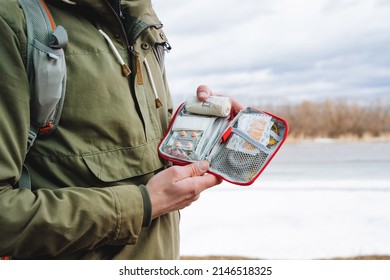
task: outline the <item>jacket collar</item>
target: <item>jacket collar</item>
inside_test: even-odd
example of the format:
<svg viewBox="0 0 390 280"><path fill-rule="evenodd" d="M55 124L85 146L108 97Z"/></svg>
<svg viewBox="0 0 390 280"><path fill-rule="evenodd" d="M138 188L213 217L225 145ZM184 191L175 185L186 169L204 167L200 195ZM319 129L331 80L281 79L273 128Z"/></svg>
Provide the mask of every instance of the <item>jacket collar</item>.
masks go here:
<svg viewBox="0 0 390 280"><path fill-rule="evenodd" d="M121 0L121 6L124 17L125 15L124 26L127 34L130 41L134 41L147 27L153 26L157 27L161 27L162 25L155 12L152 7L151 0ZM95 10L99 14L103 16L110 16L111 12L108 10L110 5L107 0L60 0L69 5L86 7Z"/></svg>
<svg viewBox="0 0 390 280"><path fill-rule="evenodd" d="M125 19L122 22L128 39L130 44L133 44L136 40L146 28L153 26L158 28L163 26L152 7L151 0L121 0L121 9ZM108 0L46 0L54 5L60 2L66 5L73 6L74 9L82 8L90 9L94 11L102 17L108 20L112 20L114 12L109 3Z"/></svg>
<svg viewBox="0 0 390 280"><path fill-rule="evenodd" d="M126 10L127 14L139 20L152 25L156 25L161 24L152 7L151 0L121 0L121 5L123 10ZM109 0L60 0L69 5L89 7L97 10L106 9L109 4Z"/></svg>

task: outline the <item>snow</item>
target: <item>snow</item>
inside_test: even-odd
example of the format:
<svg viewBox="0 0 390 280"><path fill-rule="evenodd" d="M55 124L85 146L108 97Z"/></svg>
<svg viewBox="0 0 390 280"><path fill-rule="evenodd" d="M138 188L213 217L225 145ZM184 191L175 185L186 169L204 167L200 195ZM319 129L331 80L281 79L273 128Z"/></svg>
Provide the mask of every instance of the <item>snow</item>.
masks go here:
<svg viewBox="0 0 390 280"><path fill-rule="evenodd" d="M333 166L336 175L328 177L319 169L327 167L331 168L331 162L326 161L326 165L321 165L323 157L309 169L302 169L301 173L296 173L297 165L289 171L289 163L297 161L293 158L281 156L279 160L270 164L270 170L259 178L253 185L245 187L233 185L225 182L203 193L200 199L187 208L181 211L181 256L201 256L216 255L249 257L267 259L317 259L366 255L390 255L390 181L388 173L390 166L389 155L378 154L379 160L359 160L358 156L352 162L348 156L345 164L349 164L349 170L336 170L340 166L344 168L343 164ZM364 165L376 165L376 177L362 171ZM310 160L325 152L321 143L318 147L318 154L310 152ZM303 156L301 157L302 166L307 167ZM390 144L383 149L387 154ZM325 144L332 145L332 149L339 149L333 144ZM344 151L348 146L339 146ZM282 175L274 170L283 170ZM369 144L358 148L369 148ZM293 145L286 149L296 149ZM352 155L356 147L351 147ZM316 166L320 168L316 171Z"/></svg>

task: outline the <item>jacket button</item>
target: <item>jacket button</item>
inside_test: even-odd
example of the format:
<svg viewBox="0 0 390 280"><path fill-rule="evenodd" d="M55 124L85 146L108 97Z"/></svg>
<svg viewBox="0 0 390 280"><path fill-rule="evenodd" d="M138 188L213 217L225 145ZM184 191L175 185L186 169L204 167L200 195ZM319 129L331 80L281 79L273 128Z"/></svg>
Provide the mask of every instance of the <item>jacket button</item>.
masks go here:
<svg viewBox="0 0 390 280"><path fill-rule="evenodd" d="M159 33L161 39L165 40L165 34L161 32L162 33Z"/></svg>
<svg viewBox="0 0 390 280"><path fill-rule="evenodd" d="M141 46L142 49L146 50L150 48L150 45L147 43L142 43Z"/></svg>
<svg viewBox="0 0 390 280"><path fill-rule="evenodd" d="M120 39L120 34L117 33L113 36L117 39Z"/></svg>

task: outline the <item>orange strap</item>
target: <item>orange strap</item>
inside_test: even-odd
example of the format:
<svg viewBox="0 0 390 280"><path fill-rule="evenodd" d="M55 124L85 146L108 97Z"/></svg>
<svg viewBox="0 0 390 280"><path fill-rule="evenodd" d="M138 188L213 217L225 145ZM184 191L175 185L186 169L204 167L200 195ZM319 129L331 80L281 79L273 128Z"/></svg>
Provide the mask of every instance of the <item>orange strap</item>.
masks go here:
<svg viewBox="0 0 390 280"><path fill-rule="evenodd" d="M40 0L40 1L48 16L52 30L55 30L56 28L56 26L51 14L48 8L43 0Z"/></svg>

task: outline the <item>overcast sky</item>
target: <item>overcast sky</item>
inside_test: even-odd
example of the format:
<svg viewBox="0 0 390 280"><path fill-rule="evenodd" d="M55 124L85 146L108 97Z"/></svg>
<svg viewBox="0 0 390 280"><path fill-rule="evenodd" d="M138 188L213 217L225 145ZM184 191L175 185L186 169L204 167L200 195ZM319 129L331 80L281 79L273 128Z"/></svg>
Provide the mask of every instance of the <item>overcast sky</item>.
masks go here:
<svg viewBox="0 0 390 280"><path fill-rule="evenodd" d="M199 83L209 84L216 91L234 96L257 98L254 103L276 101L286 102L340 97L357 100L377 97L390 99L390 0L153 0L154 7L162 22L173 49L167 56L167 64L168 76L172 93L176 99L181 99L193 93Z"/></svg>

